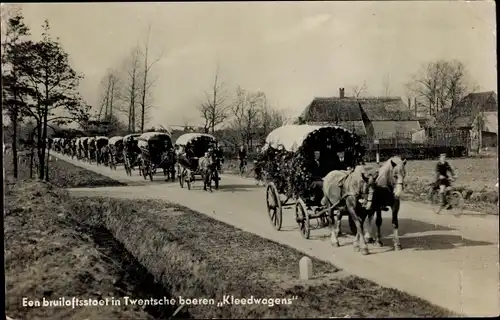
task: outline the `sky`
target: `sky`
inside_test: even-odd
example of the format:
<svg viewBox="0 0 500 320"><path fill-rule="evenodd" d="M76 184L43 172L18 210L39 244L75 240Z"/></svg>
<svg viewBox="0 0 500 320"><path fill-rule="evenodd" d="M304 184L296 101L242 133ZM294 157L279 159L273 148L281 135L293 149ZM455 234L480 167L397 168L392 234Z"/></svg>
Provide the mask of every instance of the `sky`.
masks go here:
<svg viewBox="0 0 500 320"><path fill-rule="evenodd" d="M299 2L99 3L25 3L21 5L25 20L32 30L32 34L39 34L44 20L50 20L52 35L59 37L64 49L69 53L72 67L86 76L81 85L81 93L88 103L98 107L100 98L100 83L109 68L120 68L134 45L143 45L150 24L150 58L162 57L151 71L156 81L152 92L155 108L150 111L154 124L202 124L197 107L205 99L205 92L210 89L218 64L220 77L230 97L238 85L248 90L260 90L266 93L268 103L290 115L299 114L314 97L338 96L340 87L346 88L346 95L354 87L366 83L368 96L383 95L384 78L388 78L392 96L405 96L405 83L426 63L439 59L457 59L465 63L473 80L477 83L482 91L497 90L495 2L428 1L316 2Z"/></svg>

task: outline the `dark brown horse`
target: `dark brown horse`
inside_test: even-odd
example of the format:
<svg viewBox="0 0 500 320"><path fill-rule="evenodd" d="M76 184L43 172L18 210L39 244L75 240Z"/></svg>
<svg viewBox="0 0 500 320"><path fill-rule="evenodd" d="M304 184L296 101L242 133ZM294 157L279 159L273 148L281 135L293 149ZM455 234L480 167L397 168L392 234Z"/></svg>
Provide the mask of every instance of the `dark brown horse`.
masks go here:
<svg viewBox="0 0 500 320"><path fill-rule="evenodd" d="M173 149L169 149L163 153L161 157L161 162L160 166L163 170L164 176L166 180L166 181L171 180L171 181L175 181L175 171L176 157L175 153Z"/></svg>
<svg viewBox="0 0 500 320"><path fill-rule="evenodd" d="M366 220L365 229L366 232L365 237L369 242L373 242L371 234L373 214L376 215L375 223L377 228L375 243L376 246L384 246L381 239L382 211L387 211L387 207L390 207L392 212L393 240L395 250L401 250L401 245L399 241L398 229L399 225L398 219L398 215L400 208L400 197L404 189L404 182L406 175L406 160L403 160L399 157L395 156L384 163L378 170L378 176L375 182L376 186L372 208Z"/></svg>
<svg viewBox="0 0 500 320"><path fill-rule="evenodd" d="M356 238L353 244L355 252L360 250L359 242L361 238L361 252L365 255L369 253L363 232L363 223L368 213L371 209L374 191L375 191L375 180L376 176L365 174L363 166L359 165L352 172L348 171L331 171L323 180L323 190L324 196L323 201L323 205L328 204L330 207L330 216L332 224L331 243L337 246L340 246L337 236L337 225L336 220L340 223L340 219L336 219L334 215L334 209L340 209L339 217L343 211L347 211L350 217L354 222L357 229Z"/></svg>

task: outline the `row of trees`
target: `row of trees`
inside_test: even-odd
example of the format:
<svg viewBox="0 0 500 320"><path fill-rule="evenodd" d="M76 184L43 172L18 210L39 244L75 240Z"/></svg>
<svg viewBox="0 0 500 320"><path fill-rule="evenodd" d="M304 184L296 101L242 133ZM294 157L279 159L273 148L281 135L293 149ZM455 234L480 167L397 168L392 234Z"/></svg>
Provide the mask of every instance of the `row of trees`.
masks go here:
<svg viewBox="0 0 500 320"><path fill-rule="evenodd" d="M2 13L2 39L1 43L2 87L3 112L9 119L12 126L12 143L14 174L17 179L17 128L21 122L34 122L34 129L29 136L38 158L38 178L43 179L48 179L48 174L46 142L48 135L48 128L65 124L75 121L82 122L88 120L89 108L78 93L79 81L84 77L74 70L69 63L67 54L60 44L58 38L51 37L49 21L45 21L40 40L29 40L30 28L25 24L21 11L12 6L9 11Z"/></svg>
<svg viewBox="0 0 500 320"><path fill-rule="evenodd" d="M433 117L442 125L447 126L451 124L461 113L456 108L459 103L466 95L479 89L472 81L466 67L463 62L456 60L437 60L423 65L411 78L405 85L409 108L416 113ZM358 98L366 95L368 88L365 81L362 85L351 86L349 95ZM385 75L382 80L382 87L381 96L389 97L392 91L390 84L390 75Z"/></svg>
<svg viewBox="0 0 500 320"><path fill-rule="evenodd" d="M283 124L285 119L283 112L272 107L269 103L264 92L260 91L251 91L238 86L234 92L230 93L226 86L220 80L218 67L214 77L214 81L210 91L205 93L205 99L198 108L200 115L204 121L204 131L207 133L218 134L216 127L222 127L219 132L219 136L227 142L234 146L244 144L249 147L252 147L253 141L257 139L261 141L273 130Z"/></svg>
<svg viewBox="0 0 500 320"><path fill-rule="evenodd" d="M100 120L107 120L119 125L118 119L126 118L127 123L126 131L132 133L139 131L144 132L149 119L149 112L153 106L153 90L155 79L153 76L153 66L161 59L162 53L152 59L149 46L150 40L151 26L149 26L143 45L137 45L132 48L129 55L125 58L122 64L116 68L110 68L106 73L101 82L99 87L101 99L101 103L97 117Z"/></svg>

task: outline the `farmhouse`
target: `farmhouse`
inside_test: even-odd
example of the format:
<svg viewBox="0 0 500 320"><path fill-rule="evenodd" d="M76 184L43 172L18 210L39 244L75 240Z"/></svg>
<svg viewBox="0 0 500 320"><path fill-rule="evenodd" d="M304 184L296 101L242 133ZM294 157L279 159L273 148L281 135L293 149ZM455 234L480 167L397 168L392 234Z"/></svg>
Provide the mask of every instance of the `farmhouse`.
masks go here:
<svg viewBox="0 0 500 320"><path fill-rule="evenodd" d="M406 143L411 142L412 134L422 129L418 120L408 108L400 97L379 97L361 98L345 97L344 92L344 88L340 88L339 97L316 98L308 105L299 118L301 123L316 124L333 124L338 125L355 132L364 138L367 144L372 144L374 140L378 140L380 144L386 143L389 144Z"/></svg>
<svg viewBox="0 0 500 320"><path fill-rule="evenodd" d="M473 93L468 95L454 107L454 115L456 117L452 123L453 128L460 130L466 130L470 132L472 150L482 147L490 147L497 146L498 132L498 105L497 94L492 91L487 92Z"/></svg>

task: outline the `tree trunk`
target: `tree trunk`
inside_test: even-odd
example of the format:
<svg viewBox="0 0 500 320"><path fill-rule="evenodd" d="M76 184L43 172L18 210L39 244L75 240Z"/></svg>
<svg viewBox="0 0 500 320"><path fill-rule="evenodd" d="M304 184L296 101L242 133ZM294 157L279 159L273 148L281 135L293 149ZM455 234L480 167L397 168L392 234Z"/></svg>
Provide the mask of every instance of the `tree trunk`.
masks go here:
<svg viewBox="0 0 500 320"><path fill-rule="evenodd" d="M30 151L30 179L34 178L33 177L33 170L34 152L34 130L31 134Z"/></svg>
<svg viewBox="0 0 500 320"><path fill-rule="evenodd" d="M111 88L111 92L109 108L109 115L111 119L113 112L113 106L114 92L114 88L115 84L114 81L115 81L114 78L112 84Z"/></svg>
<svg viewBox="0 0 500 320"><path fill-rule="evenodd" d="M47 156L46 160L45 177L45 181L49 181L49 169L50 149L51 148L47 147Z"/></svg>
<svg viewBox="0 0 500 320"><path fill-rule="evenodd" d="M40 167L40 173L39 177L42 181L44 179L45 175L44 176L45 170L45 154L47 135L48 110L48 106L46 104L44 107L42 127L41 150L41 156L39 165ZM47 89L47 98L46 96L47 102L49 98L48 95L48 87Z"/></svg>
<svg viewBox="0 0 500 320"><path fill-rule="evenodd" d="M13 126L12 137L12 146L13 160L14 178L17 179L18 177L18 165L17 144L17 134L18 120L17 109L12 116L11 121Z"/></svg>

